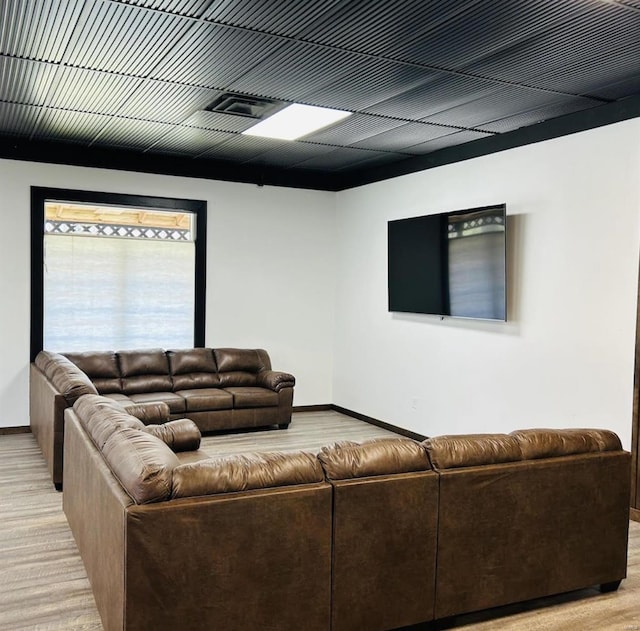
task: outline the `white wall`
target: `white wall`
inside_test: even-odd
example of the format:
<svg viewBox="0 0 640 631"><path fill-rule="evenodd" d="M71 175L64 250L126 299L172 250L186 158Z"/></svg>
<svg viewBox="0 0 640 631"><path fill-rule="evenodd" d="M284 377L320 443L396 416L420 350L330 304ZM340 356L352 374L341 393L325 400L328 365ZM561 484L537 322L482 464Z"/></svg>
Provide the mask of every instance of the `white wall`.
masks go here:
<svg viewBox="0 0 640 631"><path fill-rule="evenodd" d="M28 425L28 385L30 308L30 186L39 186L200 199L208 201L207 321L206 344L212 346L264 347L269 351L274 368L292 372L297 378L294 405L306 405L332 402L331 389L335 267L335 193L289 189L97 169L0 160L0 354L0 427Z"/></svg>
<svg viewBox="0 0 640 631"><path fill-rule="evenodd" d="M510 431L522 427L602 426L615 430L630 448L639 244L640 120L634 120L338 193L337 209L339 244L333 403L425 434ZM428 316L392 314L387 311L386 238L387 220L503 202L507 204L510 251L508 257L509 299L507 323L474 322Z"/></svg>

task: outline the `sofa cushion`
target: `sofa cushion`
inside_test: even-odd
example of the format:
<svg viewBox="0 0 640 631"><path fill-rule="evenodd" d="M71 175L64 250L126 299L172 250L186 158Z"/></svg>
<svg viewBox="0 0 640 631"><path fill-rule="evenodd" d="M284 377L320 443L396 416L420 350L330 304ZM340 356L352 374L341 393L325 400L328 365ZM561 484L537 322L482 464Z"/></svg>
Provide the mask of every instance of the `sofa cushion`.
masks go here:
<svg viewBox="0 0 640 631"><path fill-rule="evenodd" d="M86 374L77 366L66 357L61 354L45 351L41 351L36 357L35 364L46 376L52 383L55 389L62 394L69 405L73 405L81 396L88 394L97 394L97 390Z"/></svg>
<svg viewBox="0 0 640 631"><path fill-rule="evenodd" d="M174 391L198 388L207 388L216 387L219 383L219 379L212 349L206 348L193 348L195 349L173 350L167 351Z"/></svg>
<svg viewBox="0 0 640 631"><path fill-rule="evenodd" d="M125 412L118 403L99 395L86 395L77 400L73 407L81 423L96 446L101 450L110 436L116 429L125 427L144 430L144 424L138 419Z"/></svg>
<svg viewBox="0 0 640 631"><path fill-rule="evenodd" d="M100 394L117 393L122 392L122 387L119 368L116 354L112 351L93 351L91 352L77 352L63 353L66 357L80 368L91 380Z"/></svg>
<svg viewBox="0 0 640 631"><path fill-rule="evenodd" d="M229 387L224 390L233 396L233 407L238 409L243 408L272 407L278 405L279 398L277 393L269 389L257 387Z"/></svg>
<svg viewBox="0 0 640 631"><path fill-rule="evenodd" d="M446 435L428 439L423 443L426 447L432 464L435 469L447 469L505 463L522 460L522 451L518 440L513 436L502 434L472 434L468 435Z"/></svg>
<svg viewBox="0 0 640 631"><path fill-rule="evenodd" d="M225 390L217 388L201 388L203 389L185 390L181 390L176 393L185 399L186 405L186 411L201 411L231 409L233 406L233 395Z"/></svg>
<svg viewBox="0 0 640 631"><path fill-rule="evenodd" d="M333 480L346 479L430 470L431 468L425 449L419 442L406 438L381 438L367 441L359 444L351 441L343 441L322 448L318 456L327 478Z"/></svg>
<svg viewBox="0 0 640 631"><path fill-rule="evenodd" d="M169 406L170 414L177 414L184 413L186 409L184 398L177 394L172 392L142 392L144 393L131 394L130 399L135 403L165 402Z"/></svg>
<svg viewBox="0 0 640 631"><path fill-rule="evenodd" d="M619 438L615 433L608 430L588 429L566 429L562 430L546 429L528 429L515 431L509 434L517 440L521 448L524 459L534 459L556 457L585 453L616 450L621 450L622 446Z"/></svg>
<svg viewBox="0 0 640 631"><path fill-rule="evenodd" d="M256 386L258 373L245 372L239 371L233 371L229 372L219 373L219 387L223 388L232 387L245 387Z"/></svg>
<svg viewBox="0 0 640 631"><path fill-rule="evenodd" d="M196 424L190 419L185 418L183 419L178 419L155 425L149 425L144 429L149 433L157 437L170 447L174 452L189 451L194 451L199 449L201 440L201 434Z"/></svg>
<svg viewBox="0 0 640 631"><path fill-rule="evenodd" d="M105 460L126 491L136 503L142 504L161 501L169 498L171 491L172 472L175 467L179 466L179 461L173 451L161 440L145 431L129 428L119 428L112 433L104 444L102 450Z"/></svg>
<svg viewBox="0 0 640 631"><path fill-rule="evenodd" d="M253 489L320 482L324 480L322 470L316 456L305 452L283 453L255 453L212 458L178 466L173 471L172 497L174 498L242 491Z"/></svg>
<svg viewBox="0 0 640 631"><path fill-rule="evenodd" d="M140 420L146 425L154 423L164 423L170 421L170 409L168 404L164 401L142 402L137 402L129 402L120 404L126 412Z"/></svg>
<svg viewBox="0 0 640 631"><path fill-rule="evenodd" d="M214 350L214 354L219 373L225 372L238 371L242 372L255 373L265 370L271 370L270 360L267 353L262 349L250 349L223 348Z"/></svg>
<svg viewBox="0 0 640 631"><path fill-rule="evenodd" d="M122 389L125 394L132 394L152 392L172 391L173 386L169 373L169 366L166 354L162 349L150 349L146 350L117 351L117 355L122 379Z"/></svg>

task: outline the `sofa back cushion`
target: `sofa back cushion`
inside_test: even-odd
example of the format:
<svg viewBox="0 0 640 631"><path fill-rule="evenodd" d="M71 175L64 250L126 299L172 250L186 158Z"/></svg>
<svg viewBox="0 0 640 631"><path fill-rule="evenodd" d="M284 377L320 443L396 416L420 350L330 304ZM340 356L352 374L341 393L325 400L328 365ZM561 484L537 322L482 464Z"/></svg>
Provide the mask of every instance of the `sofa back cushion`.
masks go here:
<svg viewBox="0 0 640 631"><path fill-rule="evenodd" d="M117 357L114 351L98 351L94 352L78 352L64 353L65 356L82 370L90 379L100 394L118 393L122 392L122 387Z"/></svg>
<svg viewBox="0 0 640 631"><path fill-rule="evenodd" d="M210 388L219 386L220 382L212 349L206 348L196 348L180 350L168 350L167 354L174 391L202 388Z"/></svg>
<svg viewBox="0 0 640 631"><path fill-rule="evenodd" d="M214 355L218 369L221 387L230 387L253 386L257 384L257 374L262 371L272 369L269 357L264 349L250 349L222 348L214 350Z"/></svg>
<svg viewBox="0 0 640 631"><path fill-rule="evenodd" d="M197 496L301 484L315 483L324 481L322 469L316 457L312 454L304 452L282 453L254 453L212 458L178 466L173 471L172 498Z"/></svg>
<svg viewBox="0 0 640 631"><path fill-rule="evenodd" d="M622 447L619 437L613 431L594 429L528 429L515 431L510 434L519 442L524 459L534 459L556 457L605 451L620 451Z"/></svg>
<svg viewBox="0 0 640 631"><path fill-rule="evenodd" d="M522 460L522 453L519 442L515 437L504 434L471 434L467 435L446 435L427 439L424 443L428 452L432 464L435 469L440 470L512 462Z"/></svg>
<svg viewBox="0 0 640 631"><path fill-rule="evenodd" d="M117 351L117 353L122 379L122 386L124 394L132 394L152 392L172 392L172 384L167 357L163 349L148 349L142 350Z"/></svg>
<svg viewBox="0 0 640 631"><path fill-rule="evenodd" d="M137 504L143 504L166 500L171 496L172 470L180 464L176 455L162 440L144 431L127 427L114 430L104 444L102 451L105 460L125 490Z"/></svg>
<svg viewBox="0 0 640 631"><path fill-rule="evenodd" d="M62 394L69 405L73 405L81 396L88 394L97 394L97 390L87 375L77 366L66 357L61 354L47 351L42 351L35 357L35 364L45 375L51 382L56 390Z"/></svg>
<svg viewBox="0 0 640 631"><path fill-rule="evenodd" d="M323 447L318 456L327 478L331 480L337 480L431 470L425 449L421 444L410 439L400 438L381 438L359 443L347 441L338 442L331 446Z"/></svg>

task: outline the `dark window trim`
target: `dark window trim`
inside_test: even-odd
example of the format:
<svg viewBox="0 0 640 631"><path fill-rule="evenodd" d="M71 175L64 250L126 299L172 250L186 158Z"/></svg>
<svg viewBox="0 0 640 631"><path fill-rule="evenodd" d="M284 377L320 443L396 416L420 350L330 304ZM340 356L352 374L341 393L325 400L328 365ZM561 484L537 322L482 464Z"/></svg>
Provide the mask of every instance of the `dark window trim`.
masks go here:
<svg viewBox="0 0 640 631"><path fill-rule="evenodd" d="M140 207L150 207L158 209L190 211L196 215L195 258L194 347L205 347L206 305L206 256L207 234L207 201L160 197L65 189L37 187L33 186L31 190L31 318L30 351L32 362L43 347L44 279L43 271L44 261L44 212L45 202L55 200L83 203Z"/></svg>

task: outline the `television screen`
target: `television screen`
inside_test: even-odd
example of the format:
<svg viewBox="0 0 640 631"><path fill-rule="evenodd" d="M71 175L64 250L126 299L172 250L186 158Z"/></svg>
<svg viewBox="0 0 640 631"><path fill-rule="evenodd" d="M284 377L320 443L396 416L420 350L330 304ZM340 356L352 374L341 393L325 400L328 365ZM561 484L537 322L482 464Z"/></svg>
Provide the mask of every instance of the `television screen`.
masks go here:
<svg viewBox="0 0 640 631"><path fill-rule="evenodd" d="M398 220L388 222L388 287L389 311L418 313L506 321L506 205L491 206Z"/></svg>

